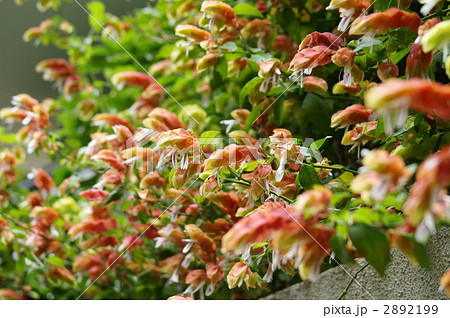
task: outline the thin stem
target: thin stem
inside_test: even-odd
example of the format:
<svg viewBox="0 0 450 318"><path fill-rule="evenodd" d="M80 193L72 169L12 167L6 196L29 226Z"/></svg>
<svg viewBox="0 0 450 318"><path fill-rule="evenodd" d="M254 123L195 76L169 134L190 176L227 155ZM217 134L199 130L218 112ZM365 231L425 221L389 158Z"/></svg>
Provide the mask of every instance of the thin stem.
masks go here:
<svg viewBox="0 0 450 318"><path fill-rule="evenodd" d="M288 80L290 76L291 75L286 72L286 71L280 70L281 74L287 78Z"/></svg>
<svg viewBox="0 0 450 318"><path fill-rule="evenodd" d="M251 53L250 48L251 48L247 41L242 34L240 30L236 27L236 29L239 35L241 42L243 45L248 51L247 53Z"/></svg>
<svg viewBox="0 0 450 318"><path fill-rule="evenodd" d="M40 236L46 240L49 241L51 240L46 236L36 231L32 228L29 227L23 223L19 221L14 220L12 217L2 212L0 212L0 216L1 215L6 218L12 223L17 226L27 231L29 231L35 234Z"/></svg>
<svg viewBox="0 0 450 318"><path fill-rule="evenodd" d="M447 9L439 11L427 16L423 17L422 20L429 19L439 15L440 16L445 13L450 12L450 8L447 8Z"/></svg>
<svg viewBox="0 0 450 318"><path fill-rule="evenodd" d="M312 19L313 17L313 15L311 11L307 8L305 7L307 6L303 7L303 10L308 13L308 14Z"/></svg>
<svg viewBox="0 0 450 318"><path fill-rule="evenodd" d="M311 166L315 168L319 168L335 170L342 171L342 170L350 172L357 174L358 174L358 171L354 170L344 167L337 167L329 166L319 165L303 163L305 165Z"/></svg>
<svg viewBox="0 0 450 318"><path fill-rule="evenodd" d="M346 294L347 294L349 289L353 283L356 279L358 274L362 271L367 267L368 267L369 263L367 263L357 271L352 277L352 278L347 285L341 294L338 298L338 300L346 299L345 298Z"/></svg>
<svg viewBox="0 0 450 318"><path fill-rule="evenodd" d="M348 96L350 97L336 96L322 96L321 98L325 99L340 100L360 100L362 99L358 97Z"/></svg>
<svg viewBox="0 0 450 318"><path fill-rule="evenodd" d="M44 235L38 232L37 232L32 228L30 228L21 222L17 221L16 221L10 217L11 216L5 214L2 212L0 212L0 215L4 216L6 218L12 223L17 226L20 227L25 230L32 232L37 235L41 236L43 238L47 241L50 241L50 239ZM43 267L44 265L39 258L32 252L34 251L30 251L30 255L32 256L34 260L39 266Z"/></svg>
<svg viewBox="0 0 450 318"><path fill-rule="evenodd" d="M236 177L241 180L248 181L244 179L233 169L234 168L229 167L229 171Z"/></svg>
<svg viewBox="0 0 450 318"><path fill-rule="evenodd" d="M231 183L235 183L247 186L250 186L251 183L246 181L233 179L229 178L224 178L223 181Z"/></svg>
<svg viewBox="0 0 450 318"><path fill-rule="evenodd" d="M280 198L284 200L290 204L294 203L294 200L288 198L282 195L278 195L278 194L271 190L270 189L270 193L274 195L279 197Z"/></svg>
<svg viewBox="0 0 450 318"><path fill-rule="evenodd" d="M250 186L251 184L252 183L244 179L240 179L236 180L237 179L224 178L223 180L226 182L233 183L242 184L240 185ZM284 200L290 204L291 204L295 201L291 199L290 199L271 190L269 190L270 193Z"/></svg>

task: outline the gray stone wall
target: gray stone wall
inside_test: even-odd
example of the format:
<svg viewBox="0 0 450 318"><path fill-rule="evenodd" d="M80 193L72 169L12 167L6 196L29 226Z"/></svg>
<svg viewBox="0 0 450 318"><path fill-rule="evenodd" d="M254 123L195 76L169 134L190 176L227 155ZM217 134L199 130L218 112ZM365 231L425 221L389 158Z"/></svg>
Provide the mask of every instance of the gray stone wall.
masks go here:
<svg viewBox="0 0 450 318"><path fill-rule="evenodd" d="M427 244L427 249L431 263L431 268L427 269L413 265L408 258L396 250L392 250L392 260L387 269L385 277L381 277L369 266L358 274L357 279L348 290L346 299L386 299L397 300L420 299L448 299L445 294L438 291L440 278L450 266L450 228L446 227L440 230ZM319 279L314 282L302 282L280 291L265 298L266 299L337 299L341 294L351 279L349 275L353 275L362 265L352 267L344 266L345 271L340 267L333 268L321 274ZM364 265L366 260L360 259L358 263Z"/></svg>

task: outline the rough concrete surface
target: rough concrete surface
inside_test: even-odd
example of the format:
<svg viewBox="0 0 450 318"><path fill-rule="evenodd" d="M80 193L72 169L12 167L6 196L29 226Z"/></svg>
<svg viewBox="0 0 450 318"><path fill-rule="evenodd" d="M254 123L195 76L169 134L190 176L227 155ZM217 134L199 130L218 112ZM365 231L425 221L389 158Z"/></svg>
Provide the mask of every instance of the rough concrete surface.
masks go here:
<svg viewBox="0 0 450 318"><path fill-rule="evenodd" d="M392 250L392 260L386 271L385 277L381 277L374 269L369 266L357 275L357 279L348 290L346 299L386 299L397 300L420 299L448 299L444 293L439 292L439 282L442 275L450 266L450 228L439 229L437 234L428 242L427 249L431 263L431 268L427 269L413 265L408 258L396 250ZM341 294L351 279L350 275L354 274L361 266L357 265L352 267L348 266L333 268L321 274L319 279L314 282L302 282L273 294L265 298L274 300L289 299L337 299ZM358 263L365 264L365 260L361 259Z"/></svg>

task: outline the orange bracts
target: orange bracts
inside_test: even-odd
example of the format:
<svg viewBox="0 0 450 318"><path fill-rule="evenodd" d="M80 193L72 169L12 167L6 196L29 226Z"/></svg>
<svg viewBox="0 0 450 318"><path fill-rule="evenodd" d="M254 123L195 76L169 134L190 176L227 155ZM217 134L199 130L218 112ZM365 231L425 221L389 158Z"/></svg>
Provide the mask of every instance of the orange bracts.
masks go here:
<svg viewBox="0 0 450 318"><path fill-rule="evenodd" d="M272 26L270 21L266 19L253 19L247 23L241 31L241 33L245 39L249 39L252 37L256 37L258 40L257 46L262 49L268 44L269 44L273 34Z"/></svg>
<svg viewBox="0 0 450 318"><path fill-rule="evenodd" d="M406 64L406 74L408 78L416 77L421 78L427 79L428 77L427 72L432 63L433 59L433 54L430 52L427 53L423 52L422 45L414 42L411 46L410 52L407 59ZM398 76L398 69L397 74Z"/></svg>
<svg viewBox="0 0 450 318"><path fill-rule="evenodd" d="M349 127L347 126L363 123L369 121L369 117L373 112L369 109L365 108L362 104L355 104L350 106L349 106L343 110L336 112L331 118L331 127L339 129Z"/></svg>
<svg viewBox="0 0 450 318"><path fill-rule="evenodd" d="M303 40L299 46L299 50L307 48L313 48L318 46L322 46L330 49L331 50L337 50L344 44L343 40L339 36L329 32L319 33L321 32L313 32L307 35Z"/></svg>
<svg viewBox="0 0 450 318"><path fill-rule="evenodd" d="M390 8L382 12L377 12L367 15L358 17L352 24L349 33L352 35L360 35L367 34L371 35L380 34L385 34L388 29L394 29L402 27L406 27L416 32L418 29L421 22L421 19L418 14L397 9L398 8Z"/></svg>
<svg viewBox="0 0 450 318"><path fill-rule="evenodd" d="M207 235L197 226L192 224L185 225L186 232L190 238L187 240L188 244L183 250L184 253L188 253L190 248L194 254L203 261L208 262L214 260L216 253L216 247L214 241Z"/></svg>
<svg viewBox="0 0 450 318"><path fill-rule="evenodd" d="M117 221L114 219L101 219L99 220L85 220L81 223L77 224L70 228L69 235L73 237L80 233L85 234L99 234L104 233L111 229L117 228Z"/></svg>
<svg viewBox="0 0 450 318"><path fill-rule="evenodd" d="M92 118L92 121L93 125L98 126L108 125L108 126L112 127L116 125L120 125L124 126L129 129L133 134L135 130L133 126L125 119L117 115L113 114L99 113Z"/></svg>
<svg viewBox="0 0 450 318"><path fill-rule="evenodd" d="M55 221L59 216L58 212L53 209L49 207L48 207L37 206L32 209L32 214L38 221L42 226L50 227Z"/></svg>
<svg viewBox="0 0 450 318"><path fill-rule="evenodd" d="M25 299L22 295L11 289L4 288L0 289L0 299L7 300L23 300Z"/></svg>
<svg viewBox="0 0 450 318"><path fill-rule="evenodd" d="M312 190L306 191L298 196L295 205L296 209L300 211L304 211L304 217L305 219L309 217L324 218L328 215L328 207L331 199L333 195L333 192L327 188L323 186L315 186Z"/></svg>
<svg viewBox="0 0 450 318"><path fill-rule="evenodd" d="M208 171L213 170L224 167L230 165L240 164L245 161L253 161L259 159L259 153L257 148L248 146L243 146L232 144L227 146L223 149L218 150L211 154L211 155L205 162L204 171Z"/></svg>
<svg viewBox="0 0 450 318"><path fill-rule="evenodd" d="M111 78L112 84L118 87L119 90L126 86L126 85L139 86L143 89L144 89L152 83L152 78L148 75L144 73L140 72L130 71L126 71L128 72L123 72L117 73Z"/></svg>
<svg viewBox="0 0 450 318"><path fill-rule="evenodd" d="M63 59L48 59L50 60L45 60L37 64L36 69L37 73L43 73L44 79L49 81L52 80L62 80L67 79L72 76L76 74L76 70L74 66L73 66L67 61Z"/></svg>
<svg viewBox="0 0 450 318"><path fill-rule="evenodd" d="M104 200L109 194L109 192L101 190L93 189L87 189L89 190L82 191L80 194L82 197L89 201L100 202Z"/></svg>
<svg viewBox="0 0 450 318"><path fill-rule="evenodd" d="M163 148L169 149L171 155L179 154L183 156L182 166L183 170L187 168L188 160L188 154L191 153L198 154L200 147L197 137L190 132L181 128L176 129L163 132L159 135L156 141L158 147Z"/></svg>
<svg viewBox="0 0 450 318"><path fill-rule="evenodd" d="M339 9L341 20L337 28L338 31L346 32L349 24L355 18L361 15L365 11L369 9L371 5L369 2L362 0L332 0L326 10L330 10Z"/></svg>
<svg viewBox="0 0 450 318"><path fill-rule="evenodd" d="M176 35L181 36L187 38L190 42L192 44L198 44L204 41L206 41L210 40L212 36L209 32L195 26L191 25L177 25L176 29L175 31Z"/></svg>
<svg viewBox="0 0 450 318"><path fill-rule="evenodd" d="M202 20L206 21L200 21L201 26L209 23L209 29L212 29L212 25L216 25L218 29L222 28L226 25L232 26L236 19L236 15L233 10L231 6L223 2L219 1L203 1L201 7L201 11L204 12L204 16Z"/></svg>
<svg viewBox="0 0 450 318"><path fill-rule="evenodd" d="M125 167L120 156L116 155L113 151L103 149L105 150L101 150L93 156L92 155L91 160L97 161L101 161L120 173L124 172L125 168Z"/></svg>
<svg viewBox="0 0 450 318"><path fill-rule="evenodd" d="M331 57L333 53L333 51L324 46L315 46L315 47L303 49L295 55L290 64L289 69L295 72L298 72L302 70L311 69L315 68L315 67L327 64L331 61Z"/></svg>
<svg viewBox="0 0 450 318"><path fill-rule="evenodd" d="M92 249L96 249L100 247L105 247L109 246L113 247L119 244L119 240L114 236L111 236L102 235L94 237L93 237L84 241L81 245L82 250Z"/></svg>
<svg viewBox="0 0 450 318"><path fill-rule="evenodd" d="M222 240L222 248L224 252L242 254L243 259L248 258L251 245L272 238L273 254L269 269L264 279L270 282L273 271L281 266L282 261L295 260L295 263L299 268L302 279L316 279L319 273L320 264L329 251L329 240L334 232L331 228L317 223L329 203L329 194L324 197L324 207L319 207L320 213L309 205L306 197L314 194L305 195L305 200L300 198L299 208L307 208L309 217L305 219L306 211L298 210L292 206L284 206L272 203L267 203L257 209L253 213L239 221L224 236ZM233 277L233 283L239 284L240 279ZM322 191L319 189L310 191Z"/></svg>
<svg viewBox="0 0 450 318"><path fill-rule="evenodd" d="M55 186L55 185L52 179L48 173L43 170L43 169L40 168L31 173L34 175L34 184L39 190L46 191L47 193L51 191Z"/></svg>
<svg viewBox="0 0 450 318"><path fill-rule="evenodd" d="M178 117L175 113L169 111L163 108L157 107L150 112L147 117L149 117L142 122L147 127L157 131L163 131L172 130L180 128L184 128Z"/></svg>
<svg viewBox="0 0 450 318"><path fill-rule="evenodd" d="M446 293L449 298L450 296L450 269L445 272L440 281L440 288Z"/></svg>
<svg viewBox="0 0 450 318"><path fill-rule="evenodd" d="M52 265L49 270L47 274L47 276L52 282L56 283L63 282L71 286L76 286L76 279L71 271L63 267Z"/></svg>
<svg viewBox="0 0 450 318"><path fill-rule="evenodd" d="M271 61L259 63L259 69L258 76L264 79L259 88L260 92L265 93L269 92L272 88L278 86L279 79L281 72L279 68L282 63L278 60L271 60Z"/></svg>
<svg viewBox="0 0 450 318"><path fill-rule="evenodd" d="M381 62L377 70L377 75L379 79L383 82L387 81L390 78L394 78L398 77L399 73L399 71L398 66L392 63L384 62L382 64Z"/></svg>
<svg viewBox="0 0 450 318"><path fill-rule="evenodd" d="M393 191L398 188L404 186L412 175L412 172L406 168L404 160L400 156L392 155L388 152L384 150L374 150L364 154L363 163L364 167L363 172L357 175L351 182L350 189L355 193L361 194L362 199L369 203L374 201L377 202L381 202L389 192Z"/></svg>
<svg viewBox="0 0 450 318"><path fill-rule="evenodd" d="M247 288L255 288L257 283L260 283L260 277L256 272L252 272L247 263L245 262L236 262L233 266L227 276L228 287L231 289L237 287L241 287L244 282Z"/></svg>
<svg viewBox="0 0 450 318"><path fill-rule="evenodd" d="M446 146L437 153L431 155L420 165L416 174L416 181L413 185L410 191L410 195L403 208L407 218L407 222L413 226L418 227L416 231L416 238L421 241L425 240L430 232L434 232L434 218L446 220L450 218L448 207L448 199L442 190L450 183L450 147Z"/></svg>
<svg viewBox="0 0 450 318"><path fill-rule="evenodd" d="M108 268L111 270L116 266L122 262L122 258L120 258L120 254L117 252L104 249L93 255L86 253L81 254L76 257L72 266L74 272L89 272L89 279L93 281L99 278L102 273ZM100 278L103 280L107 280L109 276L105 275Z"/></svg>
<svg viewBox="0 0 450 318"><path fill-rule="evenodd" d="M315 76L308 76L303 79L304 90L307 92L311 92L319 94L323 94L328 90L328 86L327 82L323 79Z"/></svg>
<svg viewBox="0 0 450 318"><path fill-rule="evenodd" d="M398 125L403 124L406 119L408 108L418 111L427 113L430 116L435 116L445 120L450 120L450 86L427 80L417 79L415 78L410 80L394 79L390 79L383 83L368 90L365 95L365 102L367 107L379 112L386 112L385 124L391 112L398 111L399 113L397 120Z"/></svg>

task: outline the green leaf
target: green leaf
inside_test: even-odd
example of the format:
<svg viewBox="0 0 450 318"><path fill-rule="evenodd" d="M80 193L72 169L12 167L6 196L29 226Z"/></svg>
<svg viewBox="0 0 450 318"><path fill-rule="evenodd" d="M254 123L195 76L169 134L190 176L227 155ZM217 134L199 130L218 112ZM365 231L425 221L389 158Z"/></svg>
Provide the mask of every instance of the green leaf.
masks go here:
<svg viewBox="0 0 450 318"><path fill-rule="evenodd" d="M410 46L408 46L408 47L402 50L397 52L394 54L390 55L390 58L393 64L397 64L401 60L408 54L410 50Z"/></svg>
<svg viewBox="0 0 450 318"><path fill-rule="evenodd" d="M104 205L105 205L114 201L121 199L124 193L122 188L117 188L109 194L101 204Z"/></svg>
<svg viewBox="0 0 450 318"><path fill-rule="evenodd" d="M89 23L94 30L98 32L102 30L102 26L106 23L105 6L101 1L93 1L87 4L87 8L90 14L89 21Z"/></svg>
<svg viewBox="0 0 450 318"><path fill-rule="evenodd" d="M231 52L233 52L237 50L237 44L232 41L228 41L230 42L227 42L223 45L219 47L222 49L227 50Z"/></svg>
<svg viewBox="0 0 450 318"><path fill-rule="evenodd" d="M384 275L386 267L390 260L390 253L388 240L386 236L374 227L361 223L354 223L349 229L349 234L353 244L361 255L365 257L367 261L371 264L380 275Z"/></svg>
<svg viewBox="0 0 450 318"><path fill-rule="evenodd" d="M426 268L430 268L431 266L431 264L427 253L424 245L414 241L414 250L417 260L422 267Z"/></svg>
<svg viewBox="0 0 450 318"><path fill-rule="evenodd" d="M330 246L334 252L336 256L337 259L342 263L351 264L355 263L353 258L351 254L347 249L346 246L346 242L342 236L337 233L331 238L330 242Z"/></svg>
<svg viewBox="0 0 450 318"><path fill-rule="evenodd" d="M269 96L277 96L284 93L287 90L283 87L280 86L276 87L275 87L270 90L270 92L266 95Z"/></svg>
<svg viewBox="0 0 450 318"><path fill-rule="evenodd" d="M126 211L133 203L133 201L129 200L125 200L121 203L120 208L122 211Z"/></svg>
<svg viewBox="0 0 450 318"><path fill-rule="evenodd" d="M391 41L401 47L405 47L409 45L416 39L417 35L417 33L405 27L400 28L392 30L393 31L388 31L388 34L391 33Z"/></svg>
<svg viewBox="0 0 450 318"><path fill-rule="evenodd" d="M326 136L325 138L315 141L310 145L310 148L314 150L319 150L328 138L329 139L333 137L331 136Z"/></svg>
<svg viewBox="0 0 450 318"><path fill-rule="evenodd" d="M70 176L71 172L67 167L59 167L61 168L54 169L53 172L53 181L58 185L65 179Z"/></svg>
<svg viewBox="0 0 450 318"><path fill-rule="evenodd" d="M368 38L363 38L360 40L359 40L358 44L354 50L352 51L357 52L361 50L366 47L380 46L383 45L383 42L377 39L366 37Z"/></svg>
<svg viewBox="0 0 450 318"><path fill-rule="evenodd" d="M323 156L322 158L320 151L314 149L308 148L306 152L308 156L309 155L310 156L319 162L323 160Z"/></svg>
<svg viewBox="0 0 450 318"><path fill-rule="evenodd" d="M409 131L408 130L408 129L404 127L394 133L392 136L395 136L393 137L399 136Z"/></svg>
<svg viewBox="0 0 450 318"><path fill-rule="evenodd" d="M250 213L253 212L254 209L249 207L245 207L247 208L241 209L234 215L237 217L244 217Z"/></svg>
<svg viewBox="0 0 450 318"><path fill-rule="evenodd" d="M261 102L259 105L258 105L254 108L246 119L245 126L245 131L248 131L251 127L254 121L257 120L257 119L261 112L262 104Z"/></svg>
<svg viewBox="0 0 450 318"><path fill-rule="evenodd" d="M262 13L253 6L249 4L245 3L240 3L242 4L237 4L233 9L236 15L241 16L255 16L260 18L264 18L263 17Z"/></svg>
<svg viewBox="0 0 450 318"><path fill-rule="evenodd" d="M140 224L146 224L148 223L150 219L150 215L144 212L139 212L137 216L138 220L142 223Z"/></svg>
<svg viewBox="0 0 450 318"><path fill-rule="evenodd" d="M425 117L425 113L419 113L415 116L414 121L414 127L417 133L418 132L419 132L420 125L424 119Z"/></svg>
<svg viewBox="0 0 450 318"><path fill-rule="evenodd" d="M378 138L384 133L384 116L381 116L378 120L377 127L375 131L375 137Z"/></svg>
<svg viewBox="0 0 450 318"><path fill-rule="evenodd" d="M242 171L247 173L251 172L255 170L259 163L258 161L251 161L253 162L249 162L243 165L242 170Z"/></svg>
<svg viewBox="0 0 450 318"><path fill-rule="evenodd" d="M65 267L64 262L60 257L53 256L46 258L46 261L52 265L58 266L61 267Z"/></svg>
<svg viewBox="0 0 450 318"><path fill-rule="evenodd" d="M352 196L353 195L349 192L336 192L338 193L334 193L333 196L330 201L330 205L334 207L336 207L339 205L341 205L347 203L348 201Z"/></svg>
<svg viewBox="0 0 450 318"><path fill-rule="evenodd" d="M26 263L26 259L23 255L22 257L21 255L15 264L15 270L20 274L26 273L25 272L28 267Z"/></svg>
<svg viewBox="0 0 450 318"><path fill-rule="evenodd" d="M4 127L0 127L0 146L2 143L7 144L12 144L16 143L16 134L12 133L4 133L5 128Z"/></svg>
<svg viewBox="0 0 450 318"><path fill-rule="evenodd" d="M284 99L280 98L278 98L272 105L271 107L273 115L273 118L278 126L280 126L283 124L284 116Z"/></svg>
<svg viewBox="0 0 450 318"><path fill-rule="evenodd" d="M159 50L155 58L159 59L162 58L162 59L169 58L176 47L175 45L171 44L164 44Z"/></svg>
<svg viewBox="0 0 450 318"><path fill-rule="evenodd" d="M238 52L227 52L226 54L225 52L223 56L228 60L226 61L230 61L238 59L244 56L245 54L246 53ZM231 42L226 42L229 43L233 43Z"/></svg>
<svg viewBox="0 0 450 318"><path fill-rule="evenodd" d="M247 97L251 91L253 91L259 83L260 84L263 80L263 78L257 77L255 77L244 85L239 94L239 104L242 106L244 102L245 97Z"/></svg>
<svg viewBox="0 0 450 318"><path fill-rule="evenodd" d="M320 180L317 175L316 170L312 167L311 166L303 165L297 177L297 182L306 190L311 190L315 184L321 184Z"/></svg>
<svg viewBox="0 0 450 318"><path fill-rule="evenodd" d="M210 144L213 143L214 139L221 133L218 131L206 131L200 135L199 140L200 145L205 146Z"/></svg>
<svg viewBox="0 0 450 318"><path fill-rule="evenodd" d="M217 63L215 66L215 70L219 73L222 78L222 80L225 80L227 78L228 72L228 64L226 58L222 57L220 58L219 58Z"/></svg>
<svg viewBox="0 0 450 318"><path fill-rule="evenodd" d="M330 104L326 101L316 95L312 93L307 93L302 103L302 107L304 111L305 120L306 118L314 128L314 131L323 135L327 135L333 132L330 127L329 117L330 119L332 112L332 108Z"/></svg>
<svg viewBox="0 0 450 318"><path fill-rule="evenodd" d="M397 7L397 0L378 0L374 2L374 10L384 11L391 7Z"/></svg>
<svg viewBox="0 0 450 318"><path fill-rule="evenodd" d="M353 173L346 171L345 172L341 174L338 178L338 180L345 184L345 185L349 186L351 182L354 178L354 177Z"/></svg>
<svg viewBox="0 0 450 318"><path fill-rule="evenodd" d="M256 63L266 62L271 60L274 58L272 54L268 53L261 53L257 54L252 54L250 58L250 60Z"/></svg>
<svg viewBox="0 0 450 318"><path fill-rule="evenodd" d="M268 242L259 242L261 243L257 243L252 245L252 249L256 249L267 246L268 244Z"/></svg>
<svg viewBox="0 0 450 318"><path fill-rule="evenodd" d="M304 32L300 32L301 28L300 24L300 20L295 13L288 3L284 3L286 4L280 6L277 10L275 14L276 23L285 31L287 32L295 43L300 43L302 39L307 35L302 33Z"/></svg>

